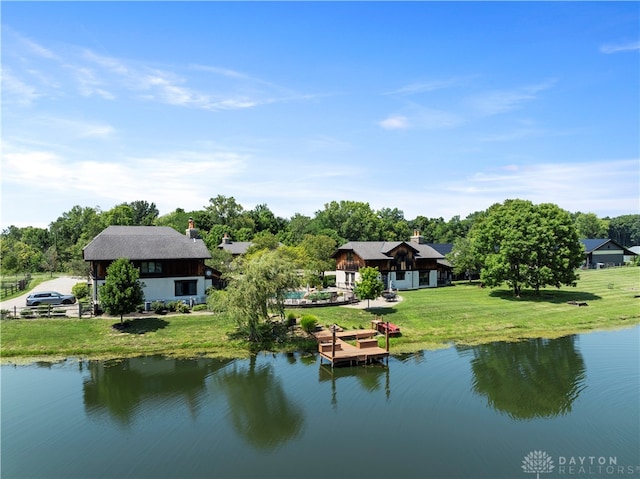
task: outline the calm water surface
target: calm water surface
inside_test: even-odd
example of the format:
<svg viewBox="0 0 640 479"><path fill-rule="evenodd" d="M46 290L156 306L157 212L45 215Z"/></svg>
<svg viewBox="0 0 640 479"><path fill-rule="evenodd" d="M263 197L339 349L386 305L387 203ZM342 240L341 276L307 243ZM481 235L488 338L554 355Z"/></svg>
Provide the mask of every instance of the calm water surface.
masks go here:
<svg viewBox="0 0 640 479"><path fill-rule="evenodd" d="M112 361L69 361L18 366L2 365L1 478L268 478L376 478L604 478L640 477L640 327L630 329L516 343L495 343L478 347L454 348L391 358L387 366L331 368L314 356L269 354L246 360L221 361L208 359L184 360L150 357ZM536 451L546 462L525 462Z"/></svg>

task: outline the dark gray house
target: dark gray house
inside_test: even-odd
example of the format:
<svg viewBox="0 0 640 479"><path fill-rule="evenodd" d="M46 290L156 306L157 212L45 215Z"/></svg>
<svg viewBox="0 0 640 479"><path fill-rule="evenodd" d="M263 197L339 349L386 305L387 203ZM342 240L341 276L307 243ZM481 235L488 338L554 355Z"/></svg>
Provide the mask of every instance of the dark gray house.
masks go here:
<svg viewBox="0 0 640 479"><path fill-rule="evenodd" d="M625 264L624 256L637 256L634 252L614 241L610 239L580 239L585 248L585 261L584 266L587 268L598 268L612 266L620 266Z"/></svg>
<svg viewBox="0 0 640 479"><path fill-rule="evenodd" d="M222 239L222 242L218 245L218 249L229 251L234 257L239 256L245 254L248 249L252 244L252 242L242 241L232 241L230 237L225 233Z"/></svg>

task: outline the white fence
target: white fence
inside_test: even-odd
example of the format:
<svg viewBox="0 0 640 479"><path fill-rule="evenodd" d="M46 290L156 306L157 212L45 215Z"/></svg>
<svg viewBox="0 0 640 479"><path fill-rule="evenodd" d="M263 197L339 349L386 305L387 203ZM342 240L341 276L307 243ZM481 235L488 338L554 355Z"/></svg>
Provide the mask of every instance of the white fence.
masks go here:
<svg viewBox="0 0 640 479"><path fill-rule="evenodd" d="M20 308L15 306L11 309L1 311L1 319L29 319L52 318L75 318L90 317L94 314L91 304L76 303L71 305L42 305L30 307L24 307Z"/></svg>

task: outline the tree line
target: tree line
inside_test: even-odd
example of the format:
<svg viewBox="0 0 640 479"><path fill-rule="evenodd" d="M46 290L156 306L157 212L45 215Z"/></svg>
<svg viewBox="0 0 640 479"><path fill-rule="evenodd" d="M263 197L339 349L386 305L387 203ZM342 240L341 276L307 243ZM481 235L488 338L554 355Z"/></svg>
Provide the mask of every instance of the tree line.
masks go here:
<svg viewBox="0 0 640 479"><path fill-rule="evenodd" d="M9 226L0 235L1 255L0 272L5 275L32 272L47 272L62 271L83 275L87 273L87 266L82 258L82 249L102 230L111 225L169 226L180 232L185 232L190 217L194 219L204 241L214 256L212 267L220 266L221 262L230 261L217 248L225 234L235 241L251 241L259 245L282 244L293 247L304 245L309 249L328 249L349 241L385 241L408 240L414 230L419 230L427 243L454 243L468 239L472 227L486 218L491 210L477 211L463 218L455 216L448 220L424 216L408 219L399 208L372 209L368 203L356 201L331 201L311 217L297 213L288 219L277 216L264 203L247 210L231 196L218 195L200 210L189 211L179 208L161 217L155 204L140 200L117 205L104 212L99 207L75 206L60 216L46 228ZM579 238L610 238L625 246L640 245L640 215L636 214L600 218L593 213L576 212L568 214Z"/></svg>

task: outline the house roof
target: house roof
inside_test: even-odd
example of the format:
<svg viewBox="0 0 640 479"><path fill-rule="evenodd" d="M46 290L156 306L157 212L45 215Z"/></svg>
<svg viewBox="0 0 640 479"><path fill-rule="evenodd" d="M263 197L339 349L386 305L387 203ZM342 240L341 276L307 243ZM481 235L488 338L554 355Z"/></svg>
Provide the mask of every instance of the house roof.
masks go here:
<svg viewBox="0 0 640 479"><path fill-rule="evenodd" d="M252 242L246 242L242 241L234 242L236 241L227 240L226 242L224 241L218 245L218 248L228 251L234 256L239 255L245 254L248 249L252 244Z"/></svg>
<svg viewBox="0 0 640 479"><path fill-rule="evenodd" d="M188 259L209 259L211 255L202 239L191 239L170 227L154 226L109 226L94 238L88 245L83 248L83 257L85 261L114 260L123 257L132 260Z"/></svg>
<svg viewBox="0 0 640 479"><path fill-rule="evenodd" d="M453 243L427 243L428 245L434 249L439 253L444 256L452 251L453 247Z"/></svg>
<svg viewBox="0 0 640 479"><path fill-rule="evenodd" d="M634 252L611 239L605 238L601 238L597 239L581 239L580 241L585 247L585 252L588 254L603 247L606 243L611 243L617 247L618 249L622 249L624 252L624 254L635 254Z"/></svg>
<svg viewBox="0 0 640 479"><path fill-rule="evenodd" d="M394 249L403 244L415 250L418 258L442 259L445 257L429 245L403 241L351 241L339 247L334 255L341 251L352 251L364 260L382 260L389 259L392 255L391 253Z"/></svg>

